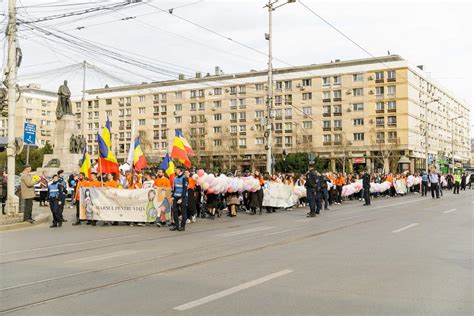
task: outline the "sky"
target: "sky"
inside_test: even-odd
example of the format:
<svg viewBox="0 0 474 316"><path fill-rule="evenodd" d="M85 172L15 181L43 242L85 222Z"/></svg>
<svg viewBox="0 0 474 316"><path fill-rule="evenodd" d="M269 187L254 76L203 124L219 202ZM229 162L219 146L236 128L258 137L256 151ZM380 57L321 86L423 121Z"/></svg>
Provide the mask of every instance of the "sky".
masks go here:
<svg viewBox="0 0 474 316"><path fill-rule="evenodd" d="M44 89L56 90L64 79L68 79L74 95L80 95L82 86L82 71L79 66L63 68L86 60L103 72L87 69L86 89L124 84L174 79L180 72L190 76L196 71L213 73L217 64L226 73L263 69L267 67L267 42L264 37L268 27L268 16L264 0L186 0L176 1L144 0L139 4L129 5L117 10L100 11L100 15L89 14L20 26L19 43L23 53L23 60L19 71L20 83L40 83ZM373 55L398 54L416 65L424 65L425 69L434 79L468 104L472 105L472 4L468 1L378 0L374 1L302 0L305 4ZM277 9L273 15L274 67L322 63L337 59L345 60L369 57L367 53L343 37L304 7L299 1ZM119 0L102 1L94 0L17 0L19 19L34 20L43 17L123 2ZM151 71L125 64L90 50L77 51L51 35L40 35L29 25L34 25L65 37L71 36L96 43L102 47L135 58L142 67L157 66ZM6 20L0 16L2 31ZM6 37L0 35L3 45ZM172 14L167 13L170 8L174 8ZM3 0L2 11L7 6Z"/></svg>

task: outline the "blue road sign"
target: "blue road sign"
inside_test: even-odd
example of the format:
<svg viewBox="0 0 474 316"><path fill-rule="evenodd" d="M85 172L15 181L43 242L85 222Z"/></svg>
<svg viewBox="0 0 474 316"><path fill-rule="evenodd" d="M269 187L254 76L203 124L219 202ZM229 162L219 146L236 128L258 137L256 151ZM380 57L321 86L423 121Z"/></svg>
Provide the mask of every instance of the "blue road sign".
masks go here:
<svg viewBox="0 0 474 316"><path fill-rule="evenodd" d="M34 124L25 122L24 125L24 144L27 145L34 145L36 142L36 125Z"/></svg>

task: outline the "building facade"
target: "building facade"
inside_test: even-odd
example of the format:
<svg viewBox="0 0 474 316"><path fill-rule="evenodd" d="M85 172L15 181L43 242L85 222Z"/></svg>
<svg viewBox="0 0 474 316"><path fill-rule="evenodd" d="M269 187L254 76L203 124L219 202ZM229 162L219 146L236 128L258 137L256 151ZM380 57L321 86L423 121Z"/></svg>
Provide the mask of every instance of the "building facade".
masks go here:
<svg viewBox="0 0 474 316"><path fill-rule="evenodd" d="M23 137L24 122L32 123L36 125L36 145L40 147L44 146L48 142L53 145L56 116L57 93L49 91L42 90L40 85L36 84L32 84L20 87L19 92L20 90L19 98L16 104L16 114L15 137ZM8 134L8 117L0 117L0 136L6 137Z"/></svg>

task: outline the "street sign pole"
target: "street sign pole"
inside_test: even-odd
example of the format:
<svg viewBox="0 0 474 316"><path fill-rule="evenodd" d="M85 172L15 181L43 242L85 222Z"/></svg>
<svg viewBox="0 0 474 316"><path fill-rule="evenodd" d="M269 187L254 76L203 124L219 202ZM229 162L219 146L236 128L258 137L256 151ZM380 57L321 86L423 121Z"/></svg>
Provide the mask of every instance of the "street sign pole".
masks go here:
<svg viewBox="0 0 474 316"><path fill-rule="evenodd" d="M27 147L26 161L26 165L30 164L29 163L30 150L30 146L36 144L36 125L31 123L25 122L24 125L24 133L23 140L24 138L24 143Z"/></svg>
<svg viewBox="0 0 474 316"><path fill-rule="evenodd" d="M26 165L29 165L29 158L30 150L30 146L28 143L27 147L26 158Z"/></svg>

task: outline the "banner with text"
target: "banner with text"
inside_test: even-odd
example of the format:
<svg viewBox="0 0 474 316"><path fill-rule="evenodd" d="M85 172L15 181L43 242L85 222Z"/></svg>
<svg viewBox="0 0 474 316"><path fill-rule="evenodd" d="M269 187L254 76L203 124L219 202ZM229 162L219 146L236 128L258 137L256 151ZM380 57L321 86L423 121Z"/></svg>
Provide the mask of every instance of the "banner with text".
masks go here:
<svg viewBox="0 0 474 316"><path fill-rule="evenodd" d="M280 183L267 183L264 188L263 206L282 208L286 208L291 207L295 204L295 196L291 186Z"/></svg>
<svg viewBox="0 0 474 316"><path fill-rule="evenodd" d="M163 222L170 219L171 205L171 190L168 188L156 188L129 190L100 187L81 187L80 198L80 220L87 220L110 221L138 222L154 222L157 220Z"/></svg>

